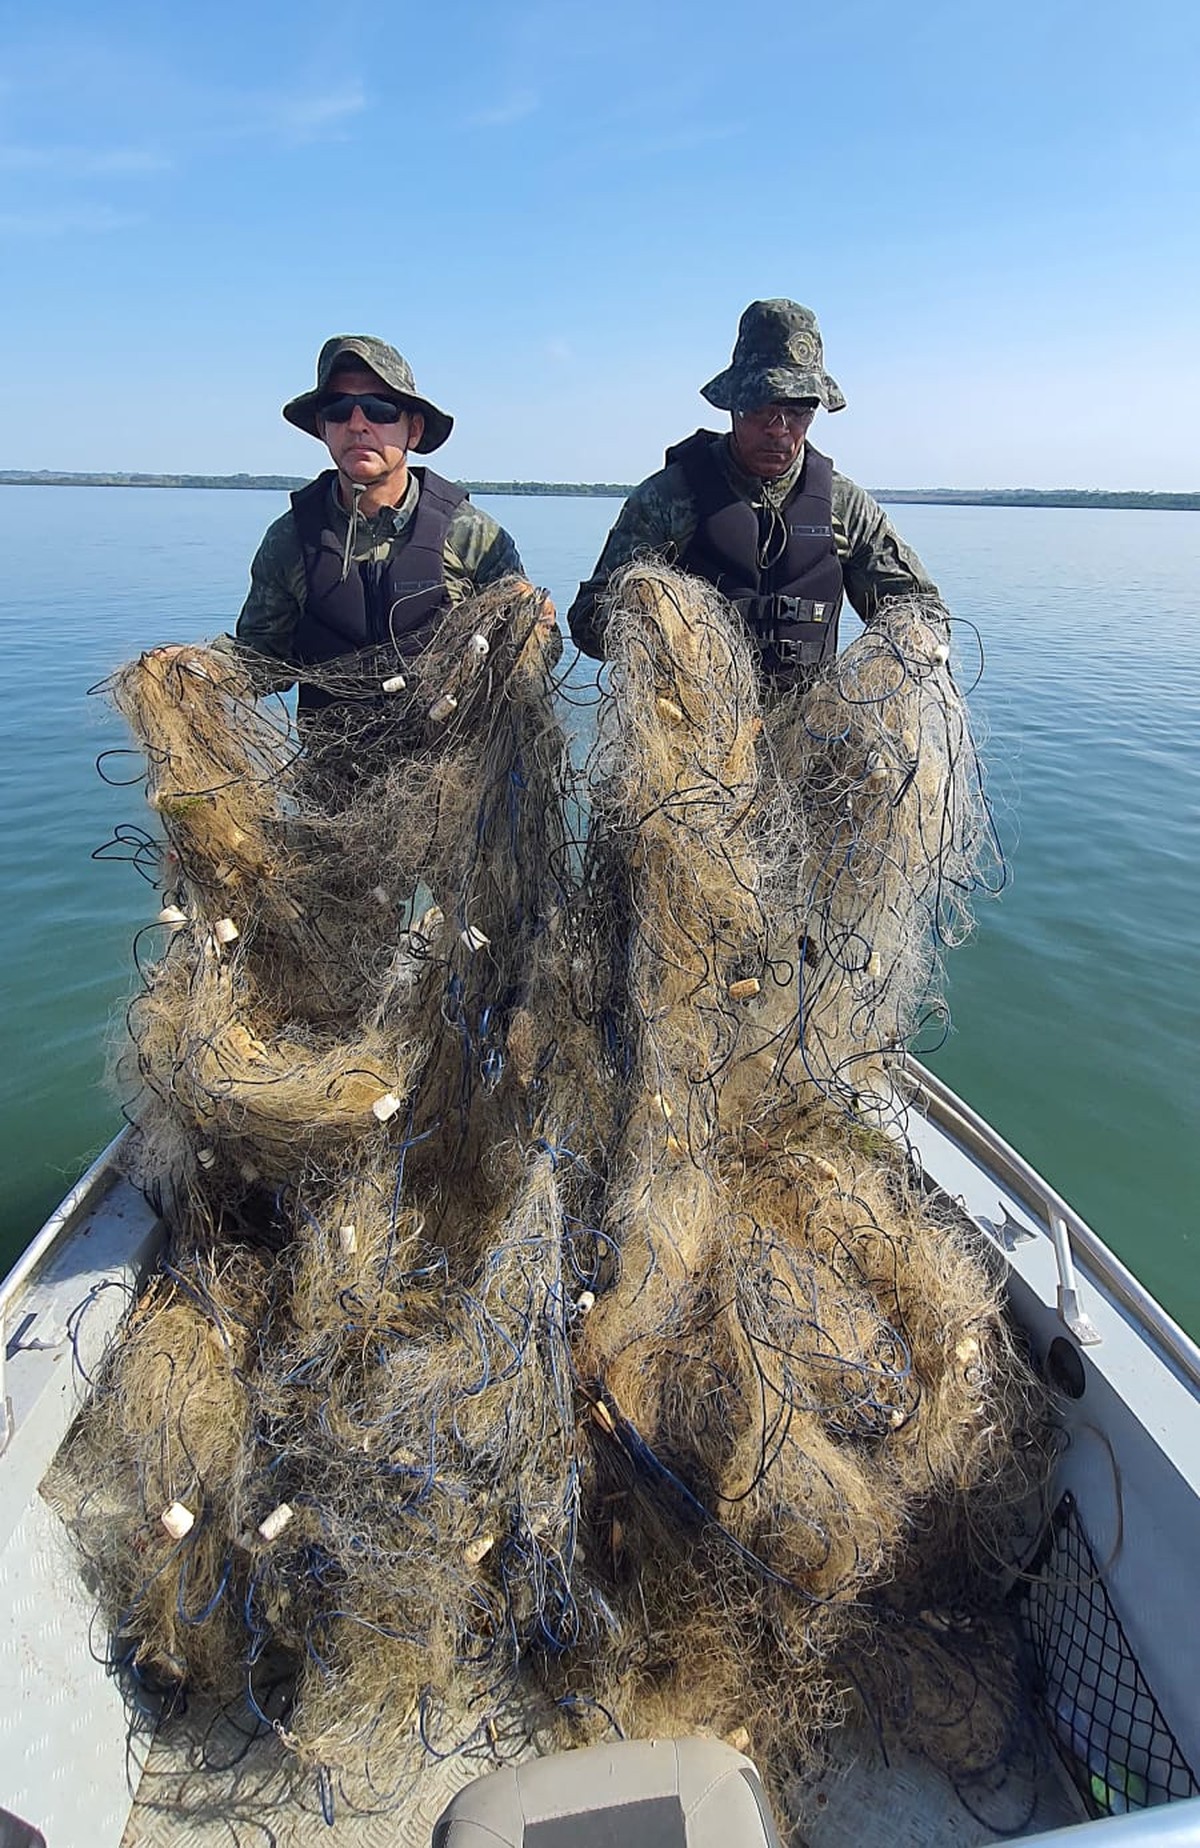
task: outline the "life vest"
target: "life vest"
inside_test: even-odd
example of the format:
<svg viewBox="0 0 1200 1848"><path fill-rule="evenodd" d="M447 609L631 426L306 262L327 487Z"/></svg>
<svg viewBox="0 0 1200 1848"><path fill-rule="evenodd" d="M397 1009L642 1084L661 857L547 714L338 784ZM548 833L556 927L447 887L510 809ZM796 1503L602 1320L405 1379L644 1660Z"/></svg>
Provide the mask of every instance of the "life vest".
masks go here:
<svg viewBox="0 0 1200 1848"><path fill-rule="evenodd" d="M808 445L799 481L780 510L787 536L770 565L760 564L764 542L779 534L766 511L756 509L739 495L717 461L718 434L703 429L667 451L665 462L681 464L698 513L696 530L679 562L680 568L712 583L742 614L760 655L762 669L777 684L790 685L810 679L820 663L836 654L838 619L843 596L843 575L832 532L832 460Z"/></svg>
<svg viewBox="0 0 1200 1848"><path fill-rule="evenodd" d="M336 474L329 470L290 496L302 552L306 583L305 607L293 640L297 666L327 663L342 656L378 649L412 657L427 645L435 616L447 603L444 568L444 545L452 513L467 497L464 490L425 467L412 470L420 482L418 503L405 542L393 548L385 560L354 561L343 578L344 536L333 531L329 522L329 496ZM328 704L330 696L300 679L300 709L315 710Z"/></svg>

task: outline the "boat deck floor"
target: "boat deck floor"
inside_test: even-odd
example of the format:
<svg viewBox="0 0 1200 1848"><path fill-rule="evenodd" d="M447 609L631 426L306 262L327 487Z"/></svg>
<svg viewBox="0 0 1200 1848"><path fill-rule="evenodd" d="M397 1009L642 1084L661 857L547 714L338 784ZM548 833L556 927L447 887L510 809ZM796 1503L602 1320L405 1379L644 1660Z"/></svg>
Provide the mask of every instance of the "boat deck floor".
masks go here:
<svg viewBox="0 0 1200 1848"><path fill-rule="evenodd" d="M152 1745L121 1848L126 1848L312 1848L331 1842L357 1848L428 1848L434 1822L459 1787L495 1767L485 1756L431 1764L410 1795L369 1814L354 1811L333 1793L332 1827L322 1810L315 1779L297 1780L293 1761L271 1734L248 1741L243 1729L217 1712L198 1709L162 1728ZM823 1765L796 1781L789 1800L788 1848L969 1848L1063 1826L1083 1819L1077 1799L1051 1752L1036 1772L1013 1767L984 1799L972 1792L969 1809L946 1778L921 1757L891 1752L887 1763L872 1735L847 1727L830 1735Z"/></svg>

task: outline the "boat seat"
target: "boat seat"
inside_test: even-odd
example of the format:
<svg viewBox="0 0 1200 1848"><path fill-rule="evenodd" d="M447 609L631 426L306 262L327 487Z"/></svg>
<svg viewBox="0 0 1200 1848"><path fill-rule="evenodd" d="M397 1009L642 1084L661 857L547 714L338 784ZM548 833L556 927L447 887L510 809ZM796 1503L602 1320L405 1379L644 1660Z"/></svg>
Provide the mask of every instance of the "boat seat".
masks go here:
<svg viewBox="0 0 1200 1848"><path fill-rule="evenodd" d="M678 1740L632 1741L560 1753L508 1767L479 1779L460 1791L439 1817L433 1832L432 1848L666 1848L780 1848L757 1770L746 1756L716 1740L687 1738Z"/></svg>
<svg viewBox="0 0 1200 1848"><path fill-rule="evenodd" d="M44 1834L34 1826L25 1822L7 1809L0 1807L0 1848L47 1848Z"/></svg>

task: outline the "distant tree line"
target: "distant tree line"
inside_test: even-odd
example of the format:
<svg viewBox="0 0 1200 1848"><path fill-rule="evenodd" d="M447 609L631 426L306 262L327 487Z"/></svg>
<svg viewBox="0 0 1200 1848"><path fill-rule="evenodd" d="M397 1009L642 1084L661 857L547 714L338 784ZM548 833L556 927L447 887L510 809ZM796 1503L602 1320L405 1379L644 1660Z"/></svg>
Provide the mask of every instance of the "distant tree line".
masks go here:
<svg viewBox="0 0 1200 1848"><path fill-rule="evenodd" d="M98 486L111 487L245 489L291 490L304 485L305 477L239 474L224 476L107 472L74 473L51 471L10 471L0 471L0 485Z"/></svg>
<svg viewBox="0 0 1200 1848"><path fill-rule="evenodd" d="M882 489L873 491L879 501L892 503L991 506L1069 507L1092 507L1116 509L1200 510L1200 492L1183 492L1081 489L935 489Z"/></svg>
<svg viewBox="0 0 1200 1848"><path fill-rule="evenodd" d="M633 484L609 483L559 483L532 481L509 482L489 481L472 481L461 483L470 492L499 495L564 496L594 496L624 498L632 491Z"/></svg>
<svg viewBox="0 0 1200 1848"><path fill-rule="evenodd" d="M909 504L1173 510L1200 510L1200 492L1118 491L1091 489L931 489L875 489L876 498L883 502ZM0 485L97 486L165 488L236 489L289 491L304 485L304 478L279 475L205 475L108 472L80 473L0 470ZM493 495L625 497L630 491L630 483L564 483L533 481L473 481L461 483L467 491Z"/></svg>
<svg viewBox="0 0 1200 1848"><path fill-rule="evenodd" d="M278 475L258 475L242 473L227 475L158 474L121 472L77 472L0 470L0 485L97 486L291 491L304 485L307 478ZM623 498L630 492L630 484L471 481L460 484L470 492L501 495L522 495L603 496Z"/></svg>

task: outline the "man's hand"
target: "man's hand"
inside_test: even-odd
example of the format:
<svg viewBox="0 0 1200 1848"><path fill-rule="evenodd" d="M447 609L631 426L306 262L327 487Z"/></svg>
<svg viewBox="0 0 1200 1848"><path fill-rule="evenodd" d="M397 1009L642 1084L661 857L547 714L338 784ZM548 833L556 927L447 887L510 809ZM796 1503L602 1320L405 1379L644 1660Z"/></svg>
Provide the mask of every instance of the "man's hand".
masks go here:
<svg viewBox="0 0 1200 1848"><path fill-rule="evenodd" d="M547 592L541 591L541 603L537 618L537 627L542 628L557 628L557 615L554 603ZM519 587L531 595L537 594L533 585L526 580L517 579Z"/></svg>

